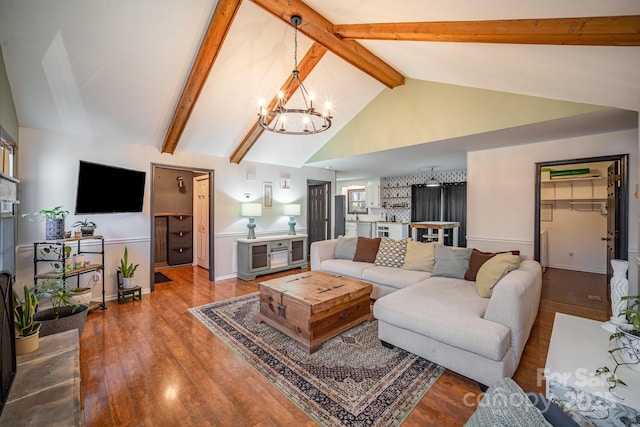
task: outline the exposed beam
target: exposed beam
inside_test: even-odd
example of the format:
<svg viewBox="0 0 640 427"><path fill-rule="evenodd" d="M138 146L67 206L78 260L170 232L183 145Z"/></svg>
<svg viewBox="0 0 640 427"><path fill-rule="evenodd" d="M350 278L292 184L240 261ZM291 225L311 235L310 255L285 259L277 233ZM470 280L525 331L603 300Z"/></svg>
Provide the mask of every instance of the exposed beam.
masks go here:
<svg viewBox="0 0 640 427"><path fill-rule="evenodd" d="M212 67L215 61L240 6L242 0L219 0L208 27L175 110L172 119L161 148L161 152L173 154L176 148Z"/></svg>
<svg viewBox="0 0 640 427"><path fill-rule="evenodd" d="M300 79L304 81L326 52L326 48L318 43L314 43L298 65L299 75ZM256 120L248 134L244 137L242 141L235 149L230 158L230 162L238 164L245 156L263 132L264 130ZM286 90L289 84L291 78L287 78L281 87L282 92L285 94L284 103L288 101L290 96L297 90L299 86L296 80L294 80L290 91ZM277 92L267 106L268 111L272 111L278 101ZM257 105L256 107L256 116L257 114Z"/></svg>
<svg viewBox="0 0 640 427"><path fill-rule="evenodd" d="M302 17L302 24L298 27L299 31L325 47L330 51L349 63L387 86L393 88L404 84L404 76L388 64L355 41L351 40L345 40L334 32L334 25L313 9L299 0L251 0L270 13L289 24L291 15L298 15Z"/></svg>
<svg viewBox="0 0 640 427"><path fill-rule="evenodd" d="M559 45L640 46L640 15L633 16L618 16L575 18L503 20L485 21L420 22L406 23L341 24L335 26L335 32L344 38L351 39L424 41L447 42L502 43Z"/></svg>

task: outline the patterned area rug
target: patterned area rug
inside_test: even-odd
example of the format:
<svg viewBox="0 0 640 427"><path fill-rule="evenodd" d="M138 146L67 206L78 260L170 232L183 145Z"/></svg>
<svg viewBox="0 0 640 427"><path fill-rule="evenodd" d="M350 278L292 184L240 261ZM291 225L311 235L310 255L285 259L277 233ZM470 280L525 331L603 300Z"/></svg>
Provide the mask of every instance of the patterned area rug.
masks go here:
<svg viewBox="0 0 640 427"><path fill-rule="evenodd" d="M400 349L390 349L383 347L377 337L377 321L365 322L324 343L321 349L309 356L292 339L263 323L258 324L252 319L259 309L258 293L188 309L191 313L216 335L238 352L258 371L316 422L324 426L395 426L401 423L443 372L445 368Z"/></svg>

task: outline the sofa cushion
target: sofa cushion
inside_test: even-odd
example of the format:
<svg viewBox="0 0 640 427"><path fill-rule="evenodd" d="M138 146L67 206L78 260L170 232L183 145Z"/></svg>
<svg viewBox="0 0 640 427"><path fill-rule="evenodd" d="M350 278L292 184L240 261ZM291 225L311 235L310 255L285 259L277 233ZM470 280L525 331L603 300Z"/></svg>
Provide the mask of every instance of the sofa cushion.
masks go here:
<svg viewBox="0 0 640 427"><path fill-rule="evenodd" d="M487 261L496 255L498 253L480 251L474 248L472 251L469 261L469 266L465 274L464 279L470 281L475 281L476 279L477 273L481 266ZM515 250L509 252L514 255L519 255L520 251Z"/></svg>
<svg viewBox="0 0 640 427"><path fill-rule="evenodd" d="M432 276L429 272L399 269L391 267L375 266L376 267L363 270L362 275L362 280L377 284L388 286L397 289L401 289L418 283Z"/></svg>
<svg viewBox="0 0 640 427"><path fill-rule="evenodd" d="M407 245L407 239L398 240L387 238L382 238L375 260L375 266L383 266L399 268L403 266L404 262Z"/></svg>
<svg viewBox="0 0 640 427"><path fill-rule="evenodd" d="M496 361L502 361L511 344L509 328L501 324L483 319L489 300L478 297L473 282L441 277L432 277L427 280L384 296L377 300L374 305L374 315L378 320L413 332Z"/></svg>
<svg viewBox="0 0 640 427"><path fill-rule="evenodd" d="M441 243L437 242L433 242L425 243L409 240L411 241L407 241L405 258L402 268L408 270L424 271L431 272L435 262L435 246Z"/></svg>
<svg viewBox="0 0 640 427"><path fill-rule="evenodd" d="M334 258L339 259L344 259L353 260L356 250L357 243L358 237L348 237L338 236L336 243L335 252Z"/></svg>
<svg viewBox="0 0 640 427"><path fill-rule="evenodd" d="M357 243L356 252L352 260L358 262L363 262L374 263L375 261L378 250L380 244L381 238L374 238L358 237Z"/></svg>
<svg viewBox="0 0 640 427"><path fill-rule="evenodd" d="M435 245L435 263L432 272L432 276L437 277L448 277L452 278L463 279L469 265L469 260L472 250L471 248L457 248L441 245Z"/></svg>
<svg viewBox="0 0 640 427"><path fill-rule="evenodd" d="M492 294L492 291L497 282L501 279L508 273L518 268L520 264L520 257L507 252L507 253L498 254L485 262L479 270L476 277L476 287L478 295L484 298L490 298Z"/></svg>
<svg viewBox="0 0 640 427"><path fill-rule="evenodd" d="M349 260L335 259L329 259L321 262L320 267L321 270L331 273L347 276L358 279L362 279L364 270L374 268L374 265L370 263L358 262L354 262Z"/></svg>

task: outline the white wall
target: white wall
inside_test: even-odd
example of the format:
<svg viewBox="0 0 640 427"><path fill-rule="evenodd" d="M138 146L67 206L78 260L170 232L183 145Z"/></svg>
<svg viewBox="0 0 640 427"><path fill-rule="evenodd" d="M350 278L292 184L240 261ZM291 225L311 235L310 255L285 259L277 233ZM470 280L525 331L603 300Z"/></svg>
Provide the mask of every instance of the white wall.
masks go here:
<svg viewBox="0 0 640 427"><path fill-rule="evenodd" d="M247 219L240 216L240 207L243 202L262 202L263 182L271 181L273 186L273 208L263 208L263 216L256 219L256 235L288 234L288 217L282 214L282 204L296 202L302 205L301 215L297 220L296 231L306 233L306 203L307 179L335 182L335 171L315 168L295 168L257 163L243 162L239 165L229 163L229 159L182 152L172 155L159 153L159 148L82 136L47 132L20 127L19 164L21 213L34 212L40 209L61 205L73 213L66 220L67 229L78 219L88 218L99 225L95 233L105 236L105 286L107 296L113 298L116 293L115 271L125 246L129 247L129 256L139 265L136 282L146 291L150 288L149 278L152 267L150 256L150 207L151 163L174 166L210 169L215 170L215 215L214 234L216 279L234 277L235 239L247 236ZM148 172L142 213L105 214L74 216L79 159ZM33 242L44 240L44 222L31 222L21 218L18 222L19 243L17 265L17 280L31 286L33 273ZM280 189L281 176L290 177L291 189ZM94 298L99 296L99 291L94 289ZM245 193L251 194L247 199Z"/></svg>
<svg viewBox="0 0 640 427"><path fill-rule="evenodd" d="M469 246L484 250L501 250L518 249L527 255L533 255L534 245L535 162L562 160L619 154L629 154L629 259L633 261L637 257L638 229L638 202L635 194L638 181L638 130L629 130L495 149L469 152L467 156L468 198L467 242ZM629 269L630 292L638 292L637 269Z"/></svg>

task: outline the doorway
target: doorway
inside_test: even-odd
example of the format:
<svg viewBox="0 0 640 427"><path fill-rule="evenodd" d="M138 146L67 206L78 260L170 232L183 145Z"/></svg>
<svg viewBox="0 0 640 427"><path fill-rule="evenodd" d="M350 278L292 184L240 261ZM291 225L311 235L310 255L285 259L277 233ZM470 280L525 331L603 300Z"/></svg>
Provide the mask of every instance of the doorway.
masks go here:
<svg viewBox="0 0 640 427"><path fill-rule="evenodd" d="M151 174L151 239L150 263L155 268L150 269L150 277L151 291L154 291L156 269L176 265L201 265L197 257L203 254L206 258L205 266L209 271L208 278L213 281L215 277L214 262L213 226L214 222L214 170L171 166L151 163ZM207 194L201 195L202 190Z"/></svg>
<svg viewBox="0 0 640 427"><path fill-rule="evenodd" d="M610 298L609 284L612 273L610 259L628 259L628 154L536 163L534 258L541 263L544 269L548 268L581 272L602 275L603 288L602 293L606 300Z"/></svg>
<svg viewBox="0 0 640 427"><path fill-rule="evenodd" d="M313 181L309 180L307 183L308 187L308 198L307 219L308 241L309 249L312 242L331 239L331 226L330 222L331 202L329 195L331 194L331 183L326 181Z"/></svg>

